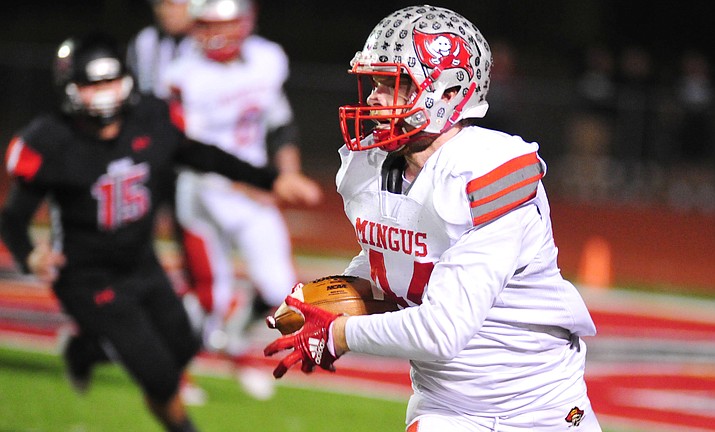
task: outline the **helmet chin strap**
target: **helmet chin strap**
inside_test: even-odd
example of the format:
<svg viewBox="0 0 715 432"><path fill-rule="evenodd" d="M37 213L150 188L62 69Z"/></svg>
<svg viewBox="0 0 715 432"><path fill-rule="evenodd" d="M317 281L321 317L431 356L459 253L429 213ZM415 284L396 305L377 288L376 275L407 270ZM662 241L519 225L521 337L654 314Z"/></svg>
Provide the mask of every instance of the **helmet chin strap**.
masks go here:
<svg viewBox="0 0 715 432"><path fill-rule="evenodd" d="M381 149L387 152L392 152L397 150L406 145L409 139L405 138L400 138L402 139L397 139L384 145L379 147ZM377 129L373 130L371 134L375 142L378 142L388 140L392 135L392 131L388 129Z"/></svg>
<svg viewBox="0 0 715 432"><path fill-rule="evenodd" d="M452 114L440 132L443 133L450 129L456 122L460 119L463 108L469 100L474 94L476 89L476 83L472 83L469 88L463 99L455 108Z"/></svg>
<svg viewBox="0 0 715 432"><path fill-rule="evenodd" d="M389 153L395 152L411 145L416 141L429 137L433 140L436 139L439 134L419 131L413 134L396 140L379 147L381 149ZM373 131L373 138L378 141L382 135L389 136L389 130L383 130L381 131Z"/></svg>
<svg viewBox="0 0 715 432"><path fill-rule="evenodd" d="M374 129L371 133L374 142L390 141L378 148L388 152L393 152L398 150L407 145L414 140L416 136L420 136L420 132L425 128L414 129L409 131L404 127L408 124L401 120L392 127L388 129ZM398 136L398 138L393 137Z"/></svg>

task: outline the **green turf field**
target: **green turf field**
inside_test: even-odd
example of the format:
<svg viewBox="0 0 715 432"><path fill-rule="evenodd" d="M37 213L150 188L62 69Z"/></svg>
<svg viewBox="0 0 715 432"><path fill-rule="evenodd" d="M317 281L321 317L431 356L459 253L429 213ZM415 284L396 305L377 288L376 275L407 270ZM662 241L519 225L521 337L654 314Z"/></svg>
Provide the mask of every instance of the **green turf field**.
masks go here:
<svg viewBox="0 0 715 432"><path fill-rule="evenodd" d="M90 391L82 397L74 393L65 380L61 359L54 355L0 347L0 432L161 432L162 430L145 409L138 389L117 366L103 366L97 369ZM278 386L275 398L266 402L259 402L243 394L235 382L227 378L195 376L195 380L209 393L210 401L203 407L189 407L193 418L202 432L399 432L404 430L404 414L406 402L383 399L377 399L320 390ZM604 432L634 432L630 431L604 428Z"/></svg>
<svg viewBox="0 0 715 432"><path fill-rule="evenodd" d="M84 396L77 396L64 380L62 362L58 356L0 348L0 432L158 432L162 430L144 408L141 393L117 366L104 366L98 369L89 392ZM329 432L343 431L360 432L403 431L405 402L387 401L312 390L279 386L275 397L267 402L258 402L244 395L235 382L229 379L199 376L194 379L209 393L210 401L204 407L190 407L192 416L202 432L222 431Z"/></svg>

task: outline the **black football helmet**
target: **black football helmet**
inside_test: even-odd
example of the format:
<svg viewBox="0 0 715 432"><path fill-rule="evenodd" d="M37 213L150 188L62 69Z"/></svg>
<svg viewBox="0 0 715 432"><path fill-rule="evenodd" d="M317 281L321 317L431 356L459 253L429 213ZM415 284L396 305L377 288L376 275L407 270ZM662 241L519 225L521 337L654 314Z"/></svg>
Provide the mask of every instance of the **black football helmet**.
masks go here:
<svg viewBox="0 0 715 432"><path fill-rule="evenodd" d="M54 82L61 99L60 105L63 112L76 116L85 116L104 124L110 123L119 115L132 95L134 84L133 79L127 68L124 58L115 39L108 35L100 33L96 33L82 37L71 37L60 44L56 52L53 67ZM90 102L83 102L79 95L78 86L98 83L121 79L121 92L106 91L98 92Z"/></svg>

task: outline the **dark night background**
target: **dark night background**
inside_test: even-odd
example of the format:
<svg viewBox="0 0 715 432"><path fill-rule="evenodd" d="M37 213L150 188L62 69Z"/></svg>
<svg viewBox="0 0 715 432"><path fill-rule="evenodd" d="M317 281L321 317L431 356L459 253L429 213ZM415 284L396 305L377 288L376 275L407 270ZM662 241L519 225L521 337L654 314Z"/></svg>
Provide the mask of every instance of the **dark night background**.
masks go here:
<svg viewBox="0 0 715 432"><path fill-rule="evenodd" d="M558 65L563 58L586 44L598 41L616 47L631 43L637 43L648 47L656 57L666 60L674 53L691 46L713 51L714 35L712 20L705 1L665 1L659 2L600 0L444 0L433 4L454 9L473 21L488 39L505 38L517 45L531 57L539 57L544 73L554 73L552 65ZM395 1L261 0L260 32L282 43L295 61L348 62L352 51L358 49L372 27L387 13L416 2ZM0 42L24 42L55 43L72 33L97 28L106 29L124 40L152 20L147 0L59 1L31 1L6 4L1 19ZM13 61L4 57L3 62Z"/></svg>
<svg viewBox="0 0 715 432"><path fill-rule="evenodd" d="M586 236L597 233L613 243L616 277L663 282L704 284L712 289L712 277L701 270L712 270L713 226L715 207L715 101L712 82L712 63L715 59L715 34L709 1L530 0L442 0L433 4L454 9L475 23L493 47L495 60L489 97L490 108L483 124L537 141L550 169L545 181L555 208L562 262L565 268L574 271ZM291 76L286 86L301 130L305 171L324 180L329 189L339 163L336 152L341 143L337 114L339 105L356 102L355 80L347 74L348 63L380 19L399 8L414 4L410 1L260 0L259 33L281 44L291 58ZM68 36L102 28L124 42L153 20L148 0L27 1L4 4L0 19L0 152L15 131L40 112L55 107L50 67L56 46ZM585 110L579 84L584 72L583 55L594 45L605 46L616 62L634 46L646 51L651 60L647 80L624 85L622 78L611 76L617 94L603 118ZM707 103L694 107L681 97L682 82L681 62L685 53L694 49L705 55L710 67L695 96ZM515 67L506 75L503 54L511 50ZM704 223L680 218L686 215L703 216ZM623 268L628 261L641 266L629 273ZM687 156L683 151L686 144L697 144ZM639 231L634 242L624 234ZM697 281L685 280L696 274L703 277Z"/></svg>
<svg viewBox="0 0 715 432"><path fill-rule="evenodd" d="M625 47L634 45L646 49L653 59L653 75L658 85L670 86L677 75L680 57L686 49L699 49L712 60L715 49L715 33L707 2L690 0L657 2L602 0L442 0L433 4L454 9L474 22L493 46L496 41L509 43L516 54L516 76L520 79L523 99L518 107L492 103L492 117L501 109L514 110L508 131L542 142L546 156L561 154L567 147L563 118L571 111L572 82L579 73L584 50L594 44L602 44L617 53ZM354 52L360 49L369 32L382 17L395 10L416 3L408 1L261 0L258 32L282 44L291 58L292 73L288 86L303 133L308 164L327 152L331 159L340 143L337 120L337 106L354 100L354 82L345 72ZM100 28L112 33L124 42L153 20L147 0L34 1L5 4L0 20L0 141L6 143L11 133L39 111L53 106L49 69L55 47L67 36Z"/></svg>

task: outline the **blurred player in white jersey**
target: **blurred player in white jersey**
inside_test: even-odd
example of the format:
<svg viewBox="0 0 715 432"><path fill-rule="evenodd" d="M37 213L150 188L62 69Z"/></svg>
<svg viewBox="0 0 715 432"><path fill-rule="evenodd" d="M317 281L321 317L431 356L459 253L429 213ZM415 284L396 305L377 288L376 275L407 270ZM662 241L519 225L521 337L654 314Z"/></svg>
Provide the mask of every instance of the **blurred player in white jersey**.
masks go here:
<svg viewBox="0 0 715 432"><path fill-rule="evenodd" d="M289 73L287 56L279 45L253 33L256 20L256 8L251 0L193 0L188 8L195 20L192 34L200 48L194 54L181 57L167 71L165 83L180 102L187 135L211 143L257 166L272 164L281 172L296 172L302 169L292 110L283 88ZM263 316L270 308L278 306L296 281L289 233L279 209L266 194L250 187L238 188L223 177L186 171L180 174L177 187L177 217L185 232L185 247L194 289L207 316L203 328L206 349L223 352L238 360L246 348L245 327L252 317ZM255 385L253 368L241 367L238 374L245 388L257 398L268 398L272 393L266 384ZM240 252L254 290L236 290L234 259L236 251ZM269 374L267 383L273 384Z"/></svg>
<svg viewBox="0 0 715 432"><path fill-rule="evenodd" d="M596 328L577 289L560 275L552 233L549 204L541 181L547 167L538 155L538 145L515 136L477 126L486 112L492 54L486 40L471 22L451 10L426 5L403 8L387 16L377 25L351 63L353 73L359 78L361 103L340 107L341 127L347 144L338 151L343 162L335 180L362 249L344 272L369 279L403 307L401 311L365 316L341 317L288 297L286 303L303 311L306 323L301 330L267 345L265 355L293 348L273 372L277 378L298 362L305 373L318 367L334 371L333 361L348 351L409 359L414 393L407 408L407 431L434 432L601 431L590 403L584 379L586 346L580 337L595 335Z"/></svg>

